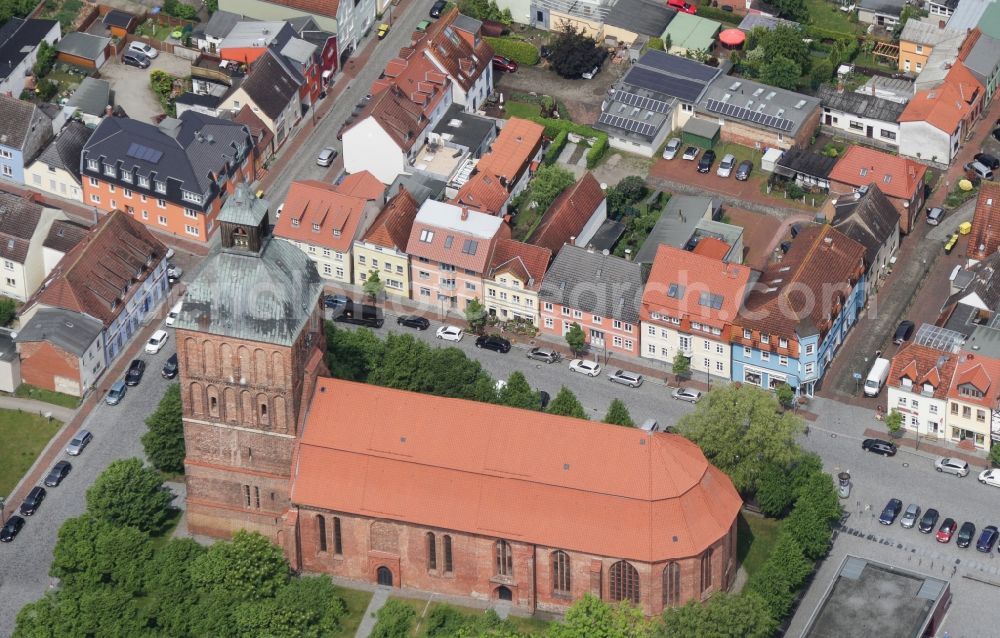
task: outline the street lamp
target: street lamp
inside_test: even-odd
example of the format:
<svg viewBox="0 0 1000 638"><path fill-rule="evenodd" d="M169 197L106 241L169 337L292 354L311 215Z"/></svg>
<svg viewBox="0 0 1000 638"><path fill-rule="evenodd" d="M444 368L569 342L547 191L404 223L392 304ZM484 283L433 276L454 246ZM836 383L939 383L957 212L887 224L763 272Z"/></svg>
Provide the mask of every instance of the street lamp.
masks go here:
<svg viewBox="0 0 1000 638"><path fill-rule="evenodd" d="M0 496L0 525L5 521L5 498Z"/></svg>
<svg viewBox="0 0 1000 638"><path fill-rule="evenodd" d="M707 388L709 392L711 390L710 367L710 360L707 356L705 359L706 372Z"/></svg>

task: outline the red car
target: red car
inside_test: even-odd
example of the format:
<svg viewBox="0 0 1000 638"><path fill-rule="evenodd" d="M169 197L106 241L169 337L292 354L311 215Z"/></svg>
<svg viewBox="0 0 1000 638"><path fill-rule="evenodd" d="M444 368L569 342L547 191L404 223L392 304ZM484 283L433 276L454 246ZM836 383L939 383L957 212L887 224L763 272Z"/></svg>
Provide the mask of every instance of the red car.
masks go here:
<svg viewBox="0 0 1000 638"><path fill-rule="evenodd" d="M955 519L950 518L946 518L939 529L936 535L936 541L943 543L949 543L955 531L957 526Z"/></svg>
<svg viewBox="0 0 1000 638"><path fill-rule="evenodd" d="M689 14L696 14L697 9L695 5L689 3L682 0L667 0L667 6L675 9L681 12Z"/></svg>
<svg viewBox="0 0 1000 638"><path fill-rule="evenodd" d="M495 55L492 59L493 68L496 69L508 72L516 72L518 68L518 64L514 61L506 57L498 55Z"/></svg>

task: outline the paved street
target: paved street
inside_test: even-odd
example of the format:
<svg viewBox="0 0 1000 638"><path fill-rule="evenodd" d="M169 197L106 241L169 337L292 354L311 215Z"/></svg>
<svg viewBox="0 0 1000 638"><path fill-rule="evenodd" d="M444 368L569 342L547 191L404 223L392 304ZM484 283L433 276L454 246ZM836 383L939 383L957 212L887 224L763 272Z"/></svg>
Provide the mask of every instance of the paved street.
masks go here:
<svg viewBox="0 0 1000 638"><path fill-rule="evenodd" d="M343 168L342 145L336 138L337 131L352 112L355 106L370 90L371 85L381 74L387 62L398 55L400 48L408 45L418 23L427 18L433 0L405 0L392 9L392 25L389 34L380 42L375 39L375 30L359 45L356 57L346 65L344 72L339 74L326 100L335 101L312 131L303 131L307 137L289 142L278 152L279 168L265 179L267 197L274 208L283 201L292 181L310 179L332 182ZM316 158L320 150L327 146L333 146L341 155L330 168L316 166ZM299 124L300 129L306 124L311 112ZM366 48L374 43L374 49L368 56ZM325 113L322 102L318 112Z"/></svg>
<svg viewBox="0 0 1000 638"><path fill-rule="evenodd" d="M159 370L174 350L172 335L166 346L158 355L138 355L148 363L141 385L129 389L122 403L117 406L108 406L101 401L84 422L84 427L93 433L94 439L79 457L69 457L62 452L58 458L71 461L73 469L60 486L47 489L49 493L35 515L26 518L26 524L14 542L0 544L0 636L6 637L12 634L17 613L23 605L42 597L51 584L48 572L59 527L68 518L82 514L85 509L85 491L113 460L136 456L144 458L140 437L146 431L145 418L154 410L170 382L162 378ZM15 513L20 502L10 502L6 508L7 516Z"/></svg>

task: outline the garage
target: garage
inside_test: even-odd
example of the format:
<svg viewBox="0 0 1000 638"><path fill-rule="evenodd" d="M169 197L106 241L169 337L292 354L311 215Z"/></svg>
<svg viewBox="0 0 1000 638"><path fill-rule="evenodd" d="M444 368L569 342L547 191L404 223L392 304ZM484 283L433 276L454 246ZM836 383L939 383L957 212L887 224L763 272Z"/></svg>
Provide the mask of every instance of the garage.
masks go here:
<svg viewBox="0 0 1000 638"><path fill-rule="evenodd" d="M56 45L58 60L70 64L90 69L100 69L106 60L111 39L106 37L99 37L86 33L72 32L65 35Z"/></svg>
<svg viewBox="0 0 1000 638"><path fill-rule="evenodd" d="M707 149L712 148L719 140L721 127L718 122L705 120L694 117L691 117L682 129L682 141L686 144L693 145Z"/></svg>

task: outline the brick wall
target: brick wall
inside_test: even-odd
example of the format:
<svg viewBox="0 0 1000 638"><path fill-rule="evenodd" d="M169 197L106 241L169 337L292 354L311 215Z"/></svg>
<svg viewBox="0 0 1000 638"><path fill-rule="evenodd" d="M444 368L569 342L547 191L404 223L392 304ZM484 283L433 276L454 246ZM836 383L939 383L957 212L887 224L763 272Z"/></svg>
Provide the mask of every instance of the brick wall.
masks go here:
<svg viewBox="0 0 1000 638"><path fill-rule="evenodd" d="M55 391L66 392L65 380L80 384L79 360L76 356L59 348L48 342L43 342L18 343L21 360L21 375L23 382L39 387ZM56 378L62 378L64 382L57 387ZM76 396L80 394L78 389Z"/></svg>

